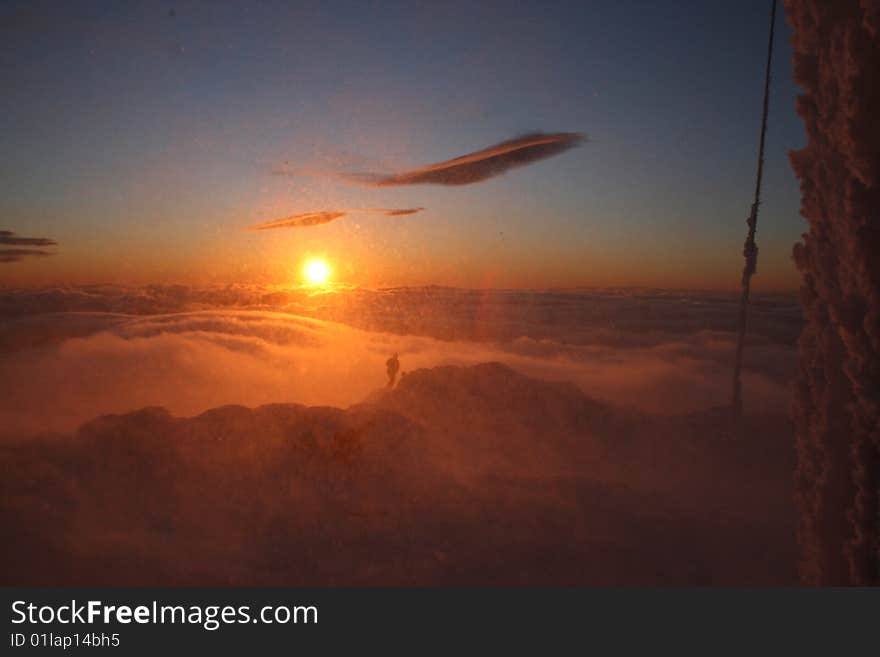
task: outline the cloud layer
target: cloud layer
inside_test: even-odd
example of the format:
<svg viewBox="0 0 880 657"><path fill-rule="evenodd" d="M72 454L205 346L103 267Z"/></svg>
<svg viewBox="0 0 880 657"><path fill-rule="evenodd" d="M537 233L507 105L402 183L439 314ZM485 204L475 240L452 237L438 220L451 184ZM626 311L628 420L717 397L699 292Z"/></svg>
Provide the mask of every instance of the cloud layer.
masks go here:
<svg viewBox="0 0 880 657"><path fill-rule="evenodd" d="M403 370L498 361L541 379L571 381L592 397L663 414L685 413L726 403L735 337L728 327L727 308L735 315L735 304L724 299L644 297L607 293L568 295L516 293L477 294L460 290L352 291L316 301L294 290L274 291L252 286L198 289L174 286L137 289L95 288L0 294L0 318L4 308L11 311L0 324L0 427L18 431L67 430L99 414L158 404L185 416L225 404L256 405L277 402L346 406L361 401L384 384L384 360L399 351ZM757 308L745 366L745 391L755 411L785 411L793 368L794 347L783 337L797 328L784 315L787 299Z"/></svg>
<svg viewBox="0 0 880 657"><path fill-rule="evenodd" d="M749 414L734 435L728 408L710 408L727 400L734 343L728 315L735 312L735 296L605 290L574 293L418 289L354 290L310 300L299 291L248 286L217 288L154 286L145 288L95 287L0 292L0 470L0 522L17 540L0 543L0 573L6 582L23 584L314 585L346 584L743 585L792 583L791 429L784 415L793 365L788 297L763 299L757 306L744 375ZM403 372L395 390L385 389L385 358L399 351ZM365 329L316 317L333 311Z"/></svg>
<svg viewBox="0 0 880 657"><path fill-rule="evenodd" d="M351 211L321 211L305 213L291 216L252 226L248 228L254 231L281 228L304 227L326 224L344 217L355 214L379 214L387 216L400 216L414 214L425 208L419 207L414 208L392 209L367 209Z"/></svg>
<svg viewBox="0 0 880 657"><path fill-rule="evenodd" d="M365 173L344 174L343 178L351 182L373 187L388 187L423 184L456 185L466 185L484 181L502 174L514 168L524 166L565 152L581 144L586 138L579 133L531 133L446 161L411 170L391 174Z"/></svg>

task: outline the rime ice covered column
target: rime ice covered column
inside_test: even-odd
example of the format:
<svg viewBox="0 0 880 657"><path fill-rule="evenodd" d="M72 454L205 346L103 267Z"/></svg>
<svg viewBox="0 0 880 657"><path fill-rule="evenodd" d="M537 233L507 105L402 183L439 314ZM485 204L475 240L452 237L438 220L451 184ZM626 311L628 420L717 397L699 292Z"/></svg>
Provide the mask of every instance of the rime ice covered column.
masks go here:
<svg viewBox="0 0 880 657"><path fill-rule="evenodd" d="M880 585L880 324L880 0L785 0L787 18L794 30L794 79L804 90L796 105L808 133L807 147L791 154L792 165L801 182L803 214L810 228L794 249L794 259L802 275L802 300L807 324L800 340L800 369L793 414L798 444L796 494L800 512L801 574L804 583L814 585Z"/></svg>

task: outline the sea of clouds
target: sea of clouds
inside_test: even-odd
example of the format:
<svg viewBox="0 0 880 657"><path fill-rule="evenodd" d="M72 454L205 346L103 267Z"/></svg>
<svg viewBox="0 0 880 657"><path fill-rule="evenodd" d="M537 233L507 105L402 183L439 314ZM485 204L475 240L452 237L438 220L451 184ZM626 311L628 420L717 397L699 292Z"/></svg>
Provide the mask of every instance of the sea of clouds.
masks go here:
<svg viewBox="0 0 880 657"><path fill-rule="evenodd" d="M160 405L179 415L192 415L223 404L257 405L278 402L346 407L361 401L385 384L384 362L391 353L398 352L404 372L441 365L469 365L493 360L540 379L570 381L591 397L655 413L678 414L728 404L737 306L734 295L625 290L553 291L475 291L434 288L346 290L317 294L302 290L253 286L198 288L183 286L116 287L95 286L7 291L0 293L0 421L4 435L70 430L95 416ZM758 298L752 310L744 376L746 404L753 411L786 413L795 363L794 343L801 323L796 299L785 294Z"/></svg>
<svg viewBox="0 0 880 657"><path fill-rule="evenodd" d="M0 522L17 540L0 544L0 576L15 584L287 585L572 584L776 585L794 583L793 444L787 409L800 316L794 298L782 294L758 298L752 310L744 379L747 416L733 423L728 404L737 310L735 296L642 290L485 291L420 288L324 292L264 287L100 286L0 291L0 467ZM385 389L385 359L399 352L404 375L392 390Z"/></svg>

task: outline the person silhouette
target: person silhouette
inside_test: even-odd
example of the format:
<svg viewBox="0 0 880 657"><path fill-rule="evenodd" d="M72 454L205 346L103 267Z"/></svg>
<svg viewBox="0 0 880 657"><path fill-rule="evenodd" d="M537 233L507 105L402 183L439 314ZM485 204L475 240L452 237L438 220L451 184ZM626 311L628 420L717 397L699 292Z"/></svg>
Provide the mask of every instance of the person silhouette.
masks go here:
<svg viewBox="0 0 880 657"><path fill-rule="evenodd" d="M391 388L394 386L400 366L398 357L398 353L395 352L391 358L386 361L386 370L388 378L387 388Z"/></svg>

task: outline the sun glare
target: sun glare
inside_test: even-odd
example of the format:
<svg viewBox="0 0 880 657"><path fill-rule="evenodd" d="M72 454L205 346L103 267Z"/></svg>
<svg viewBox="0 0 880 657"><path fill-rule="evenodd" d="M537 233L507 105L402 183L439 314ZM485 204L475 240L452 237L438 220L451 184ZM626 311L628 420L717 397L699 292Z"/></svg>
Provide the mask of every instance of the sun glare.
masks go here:
<svg viewBox="0 0 880 657"><path fill-rule="evenodd" d="M311 259L306 261L303 269L303 273L306 281L309 285L318 286L326 284L329 280L331 272L330 268L326 261L319 259Z"/></svg>

